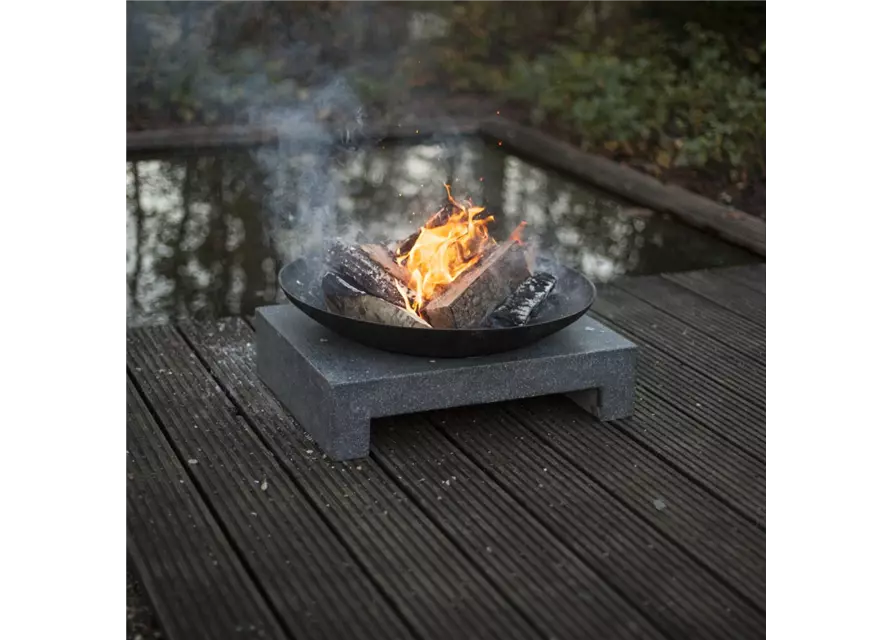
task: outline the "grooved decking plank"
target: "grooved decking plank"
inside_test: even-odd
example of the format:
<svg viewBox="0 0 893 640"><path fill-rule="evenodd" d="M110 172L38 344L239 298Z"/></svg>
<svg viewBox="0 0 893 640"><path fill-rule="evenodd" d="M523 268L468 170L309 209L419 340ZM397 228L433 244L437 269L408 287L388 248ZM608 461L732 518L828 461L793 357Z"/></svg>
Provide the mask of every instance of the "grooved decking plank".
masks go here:
<svg viewBox="0 0 893 640"><path fill-rule="evenodd" d="M694 432L706 428L735 447L765 463L766 432L765 403L740 392L737 388L722 383L698 369L688 366L685 362L652 344L639 340L639 359L637 369L637 383L642 387L694 419L686 428ZM620 324L605 318L600 318L607 326L635 340L635 334Z"/></svg>
<svg viewBox="0 0 893 640"><path fill-rule="evenodd" d="M721 268L714 270L714 274L720 277L724 277L749 287L764 294L766 293L766 266L764 262L759 264L745 265Z"/></svg>
<svg viewBox="0 0 893 640"><path fill-rule="evenodd" d="M293 418L289 416L256 374L253 331L239 319L229 319L211 323L181 325L180 329L271 450L283 462L349 546L353 547L405 619L425 638L536 638L542 636L502 594L512 585L489 582L476 567L397 486L377 463L371 460L342 463L332 462L322 455Z"/></svg>
<svg viewBox="0 0 893 640"><path fill-rule="evenodd" d="M167 637L171 640L217 640L230 637L249 638L287 638L273 614L206 506L184 467L177 458L128 377L126 394L127 432L127 522L128 554ZM205 616L195 616L196 611L207 612Z"/></svg>
<svg viewBox="0 0 893 640"><path fill-rule="evenodd" d="M765 366L756 363L697 329L614 287L606 286L601 289L591 310L596 316L610 321L636 343L648 343L656 349L677 357L687 366L702 372L750 402L765 404Z"/></svg>
<svg viewBox="0 0 893 640"><path fill-rule="evenodd" d="M644 389L637 389L635 414L633 418L612 422L610 426L621 431L678 468L691 478L759 524L765 523L765 464L730 447L720 438L708 430L694 430L690 420L670 405Z"/></svg>
<svg viewBox="0 0 893 640"><path fill-rule="evenodd" d="M189 461L191 476L207 498L208 504L286 628L296 637L329 638L412 638L412 634L372 582L274 458L247 425L173 327L150 327L127 332L127 368L147 399L180 458Z"/></svg>
<svg viewBox="0 0 893 640"><path fill-rule="evenodd" d="M766 353L765 327L759 326L672 282L659 276L644 276L640 277L618 279L611 284L640 299L750 358L761 365L765 365Z"/></svg>
<svg viewBox="0 0 893 640"><path fill-rule="evenodd" d="M511 595L536 622L548 630L550 637L568 639L662 637L644 616L552 534L431 424L417 415L376 420L373 435L373 456L382 463L448 535L462 545L488 575L511 585Z"/></svg>
<svg viewBox="0 0 893 640"><path fill-rule="evenodd" d="M765 619L756 603L750 603L719 580L699 562L668 540L642 518L628 509L606 490L574 467L551 447L546 446L510 415L491 406L437 412L431 419L476 463L487 470L500 485L615 588L629 597L646 615L652 623L669 637L682 639L755 638L765 632Z"/></svg>
<svg viewBox="0 0 893 640"><path fill-rule="evenodd" d="M578 468L667 536L721 575L735 588L762 603L765 597L765 532L728 505L616 429L601 423L566 398L546 397L499 405L513 415L534 435L553 447Z"/></svg>
<svg viewBox="0 0 893 640"><path fill-rule="evenodd" d="M766 325L765 302L765 294L727 278L716 275L713 270L662 274L663 277L692 291L762 326Z"/></svg>
<svg viewBox="0 0 893 640"><path fill-rule="evenodd" d="M739 449L764 463L766 458L766 424L765 407L760 404L749 403L710 378L686 367L676 359L661 353L646 345L640 348L638 359L637 382L643 389L659 397L693 419L688 429L696 431L703 426Z"/></svg>

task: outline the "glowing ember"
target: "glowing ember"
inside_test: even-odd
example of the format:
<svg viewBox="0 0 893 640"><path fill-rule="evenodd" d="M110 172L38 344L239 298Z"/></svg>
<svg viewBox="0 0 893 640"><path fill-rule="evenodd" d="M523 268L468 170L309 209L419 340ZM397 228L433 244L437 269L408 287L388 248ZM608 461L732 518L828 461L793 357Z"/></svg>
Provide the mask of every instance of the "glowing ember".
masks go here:
<svg viewBox="0 0 893 640"><path fill-rule="evenodd" d="M438 293L440 288L453 282L457 277L480 261L487 249L496 243L488 234L487 225L495 219L491 216L481 217L485 208L461 204L453 199L449 185L445 185L449 201L454 209L447 221L441 225L422 228L412 247L405 253L397 256L397 262L403 265L411 274L409 284L414 295L412 299L404 292L406 308L418 314L431 299ZM520 228L513 235L513 240L519 240Z"/></svg>

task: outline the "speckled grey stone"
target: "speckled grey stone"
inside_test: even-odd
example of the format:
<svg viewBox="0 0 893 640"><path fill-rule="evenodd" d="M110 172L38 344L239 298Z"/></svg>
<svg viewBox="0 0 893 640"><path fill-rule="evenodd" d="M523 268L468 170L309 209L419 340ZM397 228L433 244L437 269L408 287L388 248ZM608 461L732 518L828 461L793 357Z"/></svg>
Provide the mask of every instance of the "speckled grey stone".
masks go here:
<svg viewBox="0 0 893 640"><path fill-rule="evenodd" d="M630 416L633 409L636 350L635 345L588 316L534 344L510 352L474 358L436 360L390 353L366 347L325 329L290 304L260 308L256 313L256 342L258 375L328 455L337 460L365 457L369 452L371 418L559 393L564 393L588 411L606 421Z"/></svg>

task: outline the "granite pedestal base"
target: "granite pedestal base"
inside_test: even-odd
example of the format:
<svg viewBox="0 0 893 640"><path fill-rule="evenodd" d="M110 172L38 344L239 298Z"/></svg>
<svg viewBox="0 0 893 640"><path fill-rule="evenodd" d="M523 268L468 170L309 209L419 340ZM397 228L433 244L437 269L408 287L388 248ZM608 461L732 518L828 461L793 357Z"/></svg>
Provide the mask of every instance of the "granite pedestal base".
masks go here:
<svg viewBox="0 0 893 640"><path fill-rule="evenodd" d="M395 354L362 346L323 327L289 304L259 308L256 313L257 368L261 379L330 457L340 460L364 457L369 453L371 418L559 393L565 393L586 410L604 420L619 419L633 414L636 346L588 316L532 345L505 353L466 359L433 359Z"/></svg>

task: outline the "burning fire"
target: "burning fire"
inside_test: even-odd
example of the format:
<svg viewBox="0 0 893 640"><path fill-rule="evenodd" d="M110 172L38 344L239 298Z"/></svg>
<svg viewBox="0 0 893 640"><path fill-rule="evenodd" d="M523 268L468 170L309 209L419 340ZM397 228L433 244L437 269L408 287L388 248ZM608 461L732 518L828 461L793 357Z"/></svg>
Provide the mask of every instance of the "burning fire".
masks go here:
<svg viewBox="0 0 893 640"><path fill-rule="evenodd" d="M487 224L494 220L493 216L481 217L485 207L466 206L453 199L449 185L445 185L448 199L453 208L453 212L445 223L429 228L423 227L413 245L406 253L397 256L397 262L405 267L411 275L409 284L414 294L413 301L404 293L406 309L418 315L421 310L437 293L439 288L450 283L481 260L487 248L495 244L487 229Z"/></svg>

